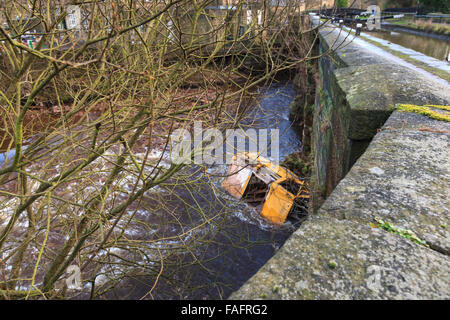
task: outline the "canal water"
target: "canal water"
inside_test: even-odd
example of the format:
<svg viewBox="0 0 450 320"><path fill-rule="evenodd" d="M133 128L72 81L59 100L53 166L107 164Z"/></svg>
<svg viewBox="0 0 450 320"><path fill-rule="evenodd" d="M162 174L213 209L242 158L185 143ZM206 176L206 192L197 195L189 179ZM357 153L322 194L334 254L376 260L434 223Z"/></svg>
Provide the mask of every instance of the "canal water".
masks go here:
<svg viewBox="0 0 450 320"><path fill-rule="evenodd" d="M138 230L134 240L164 239L172 237L196 226L201 226L188 234L190 239L174 239L170 242L159 243L160 249L164 246L173 248L174 253L165 253L166 266L162 268L159 262L155 264L155 274L161 272L156 285L154 276L137 276L122 282L104 298L133 299L218 299L225 299L261 268L276 252L298 226L288 222L279 228L263 220L256 209L229 196L220 186L228 168L224 165L210 167L207 173L194 167L187 169L195 183L175 187L170 193L164 192L164 208L155 209L161 194L149 194L144 201L144 205L137 215L146 223L159 224L158 219L153 212L160 212L160 225L166 226L149 236ZM244 128L265 129L279 129L280 143L279 147L280 161L292 152L301 150L301 143L289 117L289 106L296 93L291 83L278 83L259 89L259 97L248 117L241 123ZM184 245L193 238L192 247ZM146 212L146 207L152 209Z"/></svg>
<svg viewBox="0 0 450 320"><path fill-rule="evenodd" d="M366 31L363 32L376 37L377 37L402 46L422 53L428 56L435 58L439 60L444 60L450 49L450 41L448 41L448 37L437 38L426 36L426 34L415 34L402 31L395 29L391 30L387 29L383 29L379 31L374 32Z"/></svg>

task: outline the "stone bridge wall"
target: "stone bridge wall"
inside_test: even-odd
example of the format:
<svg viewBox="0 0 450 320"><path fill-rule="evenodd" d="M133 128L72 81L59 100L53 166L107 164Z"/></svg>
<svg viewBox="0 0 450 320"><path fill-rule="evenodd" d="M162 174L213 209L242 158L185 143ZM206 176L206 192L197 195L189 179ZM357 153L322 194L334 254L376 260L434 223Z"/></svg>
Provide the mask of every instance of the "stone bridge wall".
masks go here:
<svg viewBox="0 0 450 320"><path fill-rule="evenodd" d="M389 54L377 51L375 47L359 39L350 42L352 36L330 27L320 30L320 44L323 54L330 48L336 49L336 53L320 58L321 87L316 100L314 125L315 181L325 200L321 206L291 237L267 264L232 295L231 299L450 299L450 234L448 230L450 217L450 123L432 119L424 115L395 111L394 107L397 103L450 105L450 88L448 83L412 66ZM426 246L378 227L377 218L389 222L392 226L413 232ZM445 115L446 111L435 109Z"/></svg>
<svg viewBox="0 0 450 320"><path fill-rule="evenodd" d="M448 104L448 84L440 83L436 84L428 75L422 74L408 68L404 65L399 65L400 59L389 54L384 56L373 53L370 47L363 47L353 39L352 35L330 28L326 28L320 32L320 53L325 54L319 61L319 70L321 83L316 100L314 123L315 172L314 177L316 188L315 210L319 208L325 197L329 196L336 186L366 149L372 139L393 112L395 103L426 104ZM333 54L329 54L331 46L338 51Z"/></svg>

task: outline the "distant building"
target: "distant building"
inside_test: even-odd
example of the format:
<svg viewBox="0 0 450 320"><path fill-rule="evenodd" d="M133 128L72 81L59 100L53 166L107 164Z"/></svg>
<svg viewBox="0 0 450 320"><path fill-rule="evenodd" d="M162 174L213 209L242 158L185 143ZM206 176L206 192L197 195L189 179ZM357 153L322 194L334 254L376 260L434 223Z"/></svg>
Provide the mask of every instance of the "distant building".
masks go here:
<svg viewBox="0 0 450 320"><path fill-rule="evenodd" d="M284 10L288 7L288 13L334 7L334 0L217 0L211 2L205 9L209 17L201 17L204 21L202 25L206 35L211 28L219 27L222 19L226 16L232 16L233 22L232 30L226 31L230 38L235 38L243 35L252 25L254 29L259 26L263 27L268 14L277 10ZM29 43L37 40L44 31L43 26L36 15L32 13L31 0L15 0L12 6L10 0L0 0L0 24L14 36L12 29L20 30L22 41ZM83 5L73 5L74 0L53 0L49 2L38 2L40 12L46 11L45 4L50 2L51 10L56 17L63 12L67 15L58 26L59 29L69 31L70 39L82 39L87 35L88 23L88 15L85 11ZM122 10L115 1L102 1L97 4L103 6L102 11L110 16L108 22L94 24L92 28L114 28L119 22ZM145 17L152 11L152 7L158 6L162 4L153 0L147 0L140 3L147 8L137 9L137 14ZM169 19L166 23L170 33L169 37L173 41L176 37L176 30L172 27L174 22ZM135 32L131 32L130 41L134 41L136 37ZM13 28L7 22L5 12L7 13ZM239 10L236 14L230 15L230 11ZM188 27L189 21L180 25ZM64 38L65 34L61 32L60 39ZM220 37L220 34L214 34L213 37ZM143 25L140 30L146 29Z"/></svg>
<svg viewBox="0 0 450 320"><path fill-rule="evenodd" d="M335 0L271 0L267 1L261 0L250 0L246 1L238 0L217 0L215 5L222 8L229 8L239 3L245 2L247 6L252 7L262 7L264 2L267 2L270 6L275 7L284 7L289 6L294 7L296 12L307 10L313 10L323 8L331 8L334 6Z"/></svg>

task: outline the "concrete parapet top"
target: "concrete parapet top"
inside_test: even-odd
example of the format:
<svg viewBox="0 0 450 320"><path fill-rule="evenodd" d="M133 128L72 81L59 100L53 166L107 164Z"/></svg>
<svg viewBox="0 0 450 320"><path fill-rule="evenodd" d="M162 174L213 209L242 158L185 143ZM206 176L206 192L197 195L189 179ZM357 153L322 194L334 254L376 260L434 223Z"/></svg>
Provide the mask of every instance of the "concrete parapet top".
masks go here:
<svg viewBox="0 0 450 320"><path fill-rule="evenodd" d="M401 103L450 105L448 85L414 69L369 51L365 46L350 41L337 50L338 68L332 71L349 105L350 139L373 139L368 148L328 197L316 215L311 215L272 258L230 298L237 299L450 299L450 234L448 229L450 220L450 123L432 119L425 115L395 110L394 105ZM333 39L341 37L338 30L325 28L320 31L325 47L334 43ZM399 234L382 229L377 219L387 222L397 230L407 231ZM412 232L427 245L417 243L407 237ZM435 109L441 113L448 115L448 111Z"/></svg>
<svg viewBox="0 0 450 320"><path fill-rule="evenodd" d="M368 149L339 184L316 215L303 224L269 262L237 292L232 295L231 299L254 299L258 298L281 299L450 299L450 260L449 255L450 245L449 238L450 201L448 194L450 187L450 123L434 120L422 115L396 111L374 139ZM429 247L418 244L402 236L374 227L375 217L380 217L394 226L412 231L419 237L427 241Z"/></svg>
<svg viewBox="0 0 450 320"><path fill-rule="evenodd" d="M323 27L320 32L321 44L328 48L337 49L331 56L339 68L334 71L337 83L346 95L346 100L351 112L349 138L356 140L370 139L375 135L376 131L386 120L392 111L394 105L398 103L423 104L450 104L450 87L447 82L398 58L368 43L357 38L345 31L334 27Z"/></svg>
<svg viewBox="0 0 450 320"><path fill-rule="evenodd" d="M366 151L355 164L347 175L338 185L319 211L319 215L355 221L366 224L379 217L405 229L411 230L435 249L446 254L450 254L450 234L447 228L450 217L450 199L448 195L450 190L450 123L431 119L425 116L407 112L395 111L374 139Z"/></svg>

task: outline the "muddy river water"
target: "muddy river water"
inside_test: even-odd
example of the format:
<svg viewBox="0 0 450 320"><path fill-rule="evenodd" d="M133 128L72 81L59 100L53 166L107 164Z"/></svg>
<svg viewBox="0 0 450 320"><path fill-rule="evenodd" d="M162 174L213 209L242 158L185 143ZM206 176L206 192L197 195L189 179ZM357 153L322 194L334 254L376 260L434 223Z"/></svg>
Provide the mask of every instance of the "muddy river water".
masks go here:
<svg viewBox="0 0 450 320"><path fill-rule="evenodd" d="M164 207L156 209L158 199L147 196L146 202L149 209L142 208L138 213L140 218L155 225L163 225L154 235L156 239L170 238L183 232L181 225L187 229L196 228L182 241L190 241L186 238L195 239L192 246L180 246L179 240L160 242L158 250L166 250L166 266L162 269L160 264L155 264L155 274L159 273L158 280L155 285L155 276L136 276L120 283L115 290L102 297L105 298L132 299L225 299L261 268L276 252L298 226L288 222L281 227L275 227L261 218L257 209L230 197L221 186L227 167L223 165L210 167L206 174L195 168L186 168L192 172L192 184L176 184L171 193L164 193ZM281 83L259 88L260 98L250 113L250 117L241 123L244 128L263 129L279 129L279 151L280 161L293 152L301 149L301 143L289 117L289 105L296 94L291 83ZM396 32L380 32L373 35L439 59L443 58L448 42L442 40ZM136 229L136 240L147 238L145 231ZM166 248L180 249L178 253L168 254ZM161 219L159 224L156 212L160 212ZM169 220L175 216L173 223Z"/></svg>
<svg viewBox="0 0 450 320"><path fill-rule="evenodd" d="M227 165L213 165L206 169L193 166L185 168L183 172L155 190L151 190L145 194L139 206L134 206L135 218L129 228L124 231L127 239L135 244L134 248L141 246L142 250L128 251L118 261L123 264L113 263L105 264L97 274L95 281L96 288L100 287L103 278L122 278L113 289L97 298L134 299L224 299L236 290L269 260L298 226L292 222L287 222L278 228L261 218L258 210L242 201L238 201L226 193L221 186L227 171ZM289 117L289 105L296 94L292 83L277 83L269 86L261 87L257 93L259 98L255 100L247 118L240 123L244 129L279 129L279 159L281 163L292 152L301 150L301 143ZM89 274L83 274L83 290L76 295L75 299L88 299L91 286ZM127 245L118 243L115 247L107 248L109 258L121 256ZM128 273L122 277L128 260L133 263L133 277ZM13 155L13 151L7 154L0 152L0 165ZM91 186L87 185L85 192L94 192ZM105 251L98 255L99 260L105 258ZM136 264L145 271L136 270ZM64 239L54 239L55 243Z"/></svg>
<svg viewBox="0 0 450 320"><path fill-rule="evenodd" d="M196 230L197 243L189 254L174 255L179 262L165 268L150 295L148 293L154 285L155 281L154 277L136 277L121 284L105 298L134 299L146 298L161 299L224 299L236 290L268 261L297 227L290 222L285 223L282 227L275 227L261 218L257 210L243 202L237 201L224 192L221 186L223 178L219 174L225 174L227 169L224 165L211 167L208 175L194 174L198 181L209 180L211 184L196 183L194 187L179 187L171 193L165 195L163 212L176 212L177 218L186 227L198 225L207 217L211 218L210 222ZM249 117L242 124L244 128L265 129L279 129L279 149L280 161L293 152L301 149L301 143L289 117L289 105L295 95L292 83L282 83L260 88L259 92L261 97L252 110ZM167 230L160 231L159 238L180 232L174 224L167 224L166 220ZM144 219L148 219L144 209L140 213ZM184 203L197 204L191 208ZM194 207L202 209L197 211Z"/></svg>

